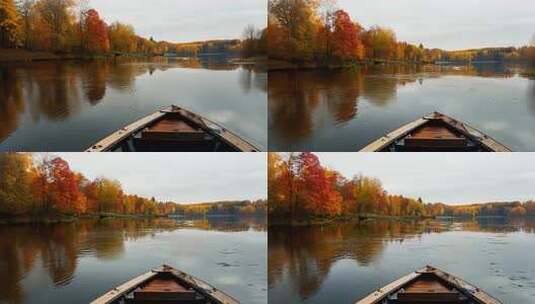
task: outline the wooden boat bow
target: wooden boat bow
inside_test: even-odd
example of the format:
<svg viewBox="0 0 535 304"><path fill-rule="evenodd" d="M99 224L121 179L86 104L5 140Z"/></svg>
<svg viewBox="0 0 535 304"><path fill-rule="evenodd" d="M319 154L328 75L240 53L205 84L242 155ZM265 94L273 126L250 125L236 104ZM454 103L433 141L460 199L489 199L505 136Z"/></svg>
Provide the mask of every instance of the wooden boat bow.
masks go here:
<svg viewBox="0 0 535 304"><path fill-rule="evenodd" d="M444 114L438 112L434 112L414 121L406 124L371 143L359 152L511 152L511 150L502 144L477 129Z"/></svg>
<svg viewBox="0 0 535 304"><path fill-rule="evenodd" d="M116 131L88 148L85 152L109 152L113 151L122 152L257 152L261 150L243 138L232 132L223 126L215 122L183 108L173 105L142 118Z"/></svg>
<svg viewBox="0 0 535 304"><path fill-rule="evenodd" d="M167 265L163 265L160 267L152 270L126 282L111 290L91 302L91 304L107 304L167 303L180 304L191 303L214 304L239 304L239 301L208 283L198 278Z"/></svg>
<svg viewBox="0 0 535 304"><path fill-rule="evenodd" d="M376 304L411 303L462 303L489 304L504 304L497 299L494 298L479 288L457 277L432 266L426 266L425 268L411 273L390 283L383 287L378 289L366 297L354 303L357 304ZM435 284L431 283L421 284L417 287L419 281L423 281L425 277L425 281L436 282ZM459 300L459 297L465 297L467 300ZM413 299L408 298L412 295ZM449 288L454 291L448 291Z"/></svg>

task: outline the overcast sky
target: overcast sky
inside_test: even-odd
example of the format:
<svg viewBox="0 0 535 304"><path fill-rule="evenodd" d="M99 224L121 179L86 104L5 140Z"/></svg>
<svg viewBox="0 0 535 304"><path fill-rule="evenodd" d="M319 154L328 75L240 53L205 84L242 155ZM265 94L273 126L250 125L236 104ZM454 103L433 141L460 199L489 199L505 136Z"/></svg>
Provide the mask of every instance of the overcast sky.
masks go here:
<svg viewBox="0 0 535 304"><path fill-rule="evenodd" d="M421 197L425 202L463 203L520 200L535 199L535 153L509 153L505 154L481 153L441 153L437 154L427 153L317 153L323 165L338 171L348 178L361 173L366 176L379 178L383 183L384 189L393 194L401 194L415 198Z"/></svg>
<svg viewBox="0 0 535 304"><path fill-rule="evenodd" d="M90 6L98 10L107 23L119 21L133 25L138 35L145 37L153 37L157 40L164 40L174 42L181 42L214 39L228 39L241 38L245 25L252 24L260 28L266 27L267 19L267 0L152 0L148 1L130 0L90 0Z"/></svg>
<svg viewBox="0 0 535 304"><path fill-rule="evenodd" d="M395 31L399 40L406 41L415 44L423 43L427 48L440 48L449 50L496 46L518 46L525 45L532 39L535 32L535 1L531 0L400 0L338 0L338 6L347 10L351 16L367 28L373 25L379 25L389 27Z"/></svg>
<svg viewBox="0 0 535 304"><path fill-rule="evenodd" d="M60 156L69 162L72 170L82 172L88 179L94 179L101 176L119 180L127 193L156 198L163 201L171 200L178 203L187 202L203 202L221 200L227 200L258 199L267 197L266 153L112 153L93 154L87 153L60 153L55 155Z"/></svg>

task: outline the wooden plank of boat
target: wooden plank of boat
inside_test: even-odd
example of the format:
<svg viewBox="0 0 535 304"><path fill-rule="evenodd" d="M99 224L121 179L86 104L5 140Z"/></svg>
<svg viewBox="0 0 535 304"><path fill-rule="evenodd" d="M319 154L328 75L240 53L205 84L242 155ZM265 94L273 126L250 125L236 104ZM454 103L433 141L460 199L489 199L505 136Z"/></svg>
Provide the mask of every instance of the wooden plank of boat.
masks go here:
<svg viewBox="0 0 535 304"><path fill-rule="evenodd" d="M379 304L420 303L437 303L492 304L501 304L503 303L473 285L457 277L431 266L427 266L426 268L409 274L375 291L355 304Z"/></svg>
<svg viewBox="0 0 535 304"><path fill-rule="evenodd" d="M167 114L163 111L157 111L130 124L115 132L93 145L88 149L84 152L105 152L107 151L129 137L134 133L139 131L144 128L149 124L165 116Z"/></svg>
<svg viewBox="0 0 535 304"><path fill-rule="evenodd" d="M167 303L180 304L185 303L214 304L239 304L239 301L221 291L202 280L166 265L164 265L159 268L152 270L116 287L100 297L92 301L91 304L104 304L127 303L133 304L142 303Z"/></svg>
<svg viewBox="0 0 535 304"><path fill-rule="evenodd" d="M396 145L403 142L403 151L415 152L418 151L453 151L463 152L474 151L503 152L511 152L511 150L482 132L470 126L438 112L435 112L407 124L391 132L370 144L361 150L361 152L380 152L397 151Z"/></svg>
<svg viewBox="0 0 535 304"><path fill-rule="evenodd" d="M112 151L118 147L124 145L137 134L143 135L135 138L135 142L141 146L145 146L152 150L158 150L158 144L165 145L182 144L186 146L188 142L191 142L193 151L195 148L195 144L202 145L206 140L207 135L211 138L216 138L221 144L216 145L228 147L233 151L250 152L257 152L259 149L219 124L185 109L175 106L171 106L147 116L117 131L90 147L86 152L107 152Z"/></svg>

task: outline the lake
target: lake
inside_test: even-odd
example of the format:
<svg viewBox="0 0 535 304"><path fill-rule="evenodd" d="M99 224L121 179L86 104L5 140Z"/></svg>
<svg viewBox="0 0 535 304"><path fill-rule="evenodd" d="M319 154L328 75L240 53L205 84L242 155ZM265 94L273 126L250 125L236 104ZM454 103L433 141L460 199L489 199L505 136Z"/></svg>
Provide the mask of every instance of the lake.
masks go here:
<svg viewBox="0 0 535 304"><path fill-rule="evenodd" d="M126 281L153 268L165 263L203 279L245 303L265 304L267 300L267 256L267 235L265 219L234 219L179 221L164 219L146 220L81 220L76 222L50 225L0 225L0 303L85 303Z"/></svg>
<svg viewBox="0 0 535 304"><path fill-rule="evenodd" d="M492 64L480 64L467 66L386 66L362 67L354 69L320 70L270 71L268 78L268 122L270 151L308 151L343 152L358 151L371 142L407 123L435 111L454 117L484 132L515 151L535 151L535 76L535 72L524 67Z"/></svg>
<svg viewBox="0 0 535 304"><path fill-rule="evenodd" d="M199 59L168 58L103 60L89 61L48 61L44 62L0 64L0 151L55 152L82 151L109 134L138 119L172 104L184 107L219 123L265 150L267 146L267 73L254 65L244 64L234 64L224 58L208 58Z"/></svg>
<svg viewBox="0 0 535 304"><path fill-rule="evenodd" d="M458 276L476 285L505 303L535 303L535 265L532 260L535 249L535 220L482 219L478 221L438 220L403 222L395 221L374 221L362 223L348 223L323 226L284 228L269 227L268 283L269 287L269 303L316 303L349 304L359 300L375 290L409 273L430 264Z"/></svg>

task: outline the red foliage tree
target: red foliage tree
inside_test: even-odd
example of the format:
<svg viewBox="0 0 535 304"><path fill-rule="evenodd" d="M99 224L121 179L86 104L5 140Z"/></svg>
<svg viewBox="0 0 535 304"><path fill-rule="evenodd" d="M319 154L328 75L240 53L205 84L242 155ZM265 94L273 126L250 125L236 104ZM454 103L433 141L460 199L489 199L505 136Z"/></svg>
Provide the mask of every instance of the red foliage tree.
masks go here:
<svg viewBox="0 0 535 304"><path fill-rule="evenodd" d="M51 161L52 168L51 172L51 181L49 189L50 189L52 205L55 210L61 213L79 213L85 211L85 206L82 205L84 201L82 194L79 190L76 176L71 170L68 163L64 160L58 157Z"/></svg>
<svg viewBox="0 0 535 304"><path fill-rule="evenodd" d="M92 9L87 11L84 26L86 34L86 49L93 53L104 53L109 52L110 48L110 44L109 40L107 24L101 19L97 11Z"/></svg>
<svg viewBox="0 0 535 304"><path fill-rule="evenodd" d="M331 216L340 214L341 210L341 198L339 194L333 187L336 177L333 175L328 175L326 171L321 165L317 156L312 153L303 153L299 155L300 179L298 184L300 201L305 212L309 214L324 215Z"/></svg>
<svg viewBox="0 0 535 304"><path fill-rule="evenodd" d="M333 36L334 54L337 58L345 60L350 59L362 59L363 55L363 46L359 36L360 28L357 24L353 23L348 13L343 10L339 10L335 12L334 31Z"/></svg>

